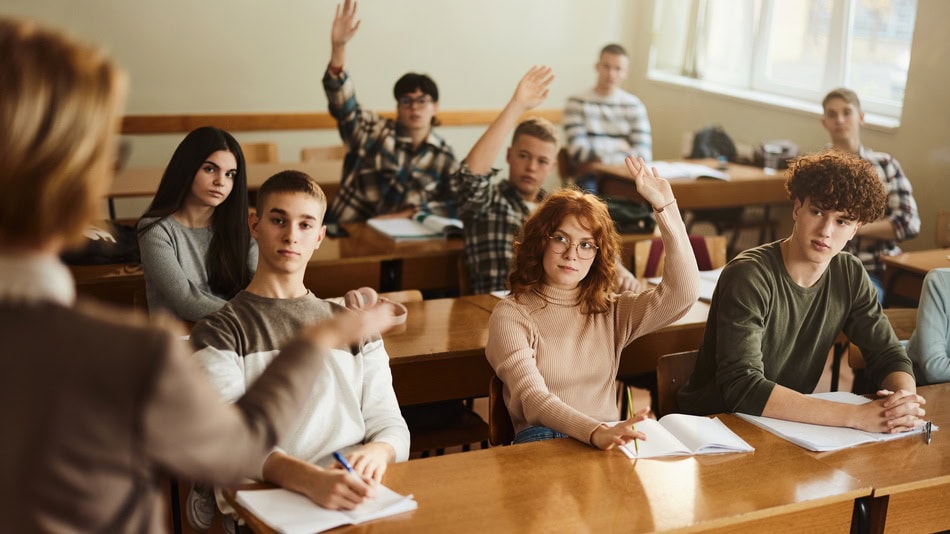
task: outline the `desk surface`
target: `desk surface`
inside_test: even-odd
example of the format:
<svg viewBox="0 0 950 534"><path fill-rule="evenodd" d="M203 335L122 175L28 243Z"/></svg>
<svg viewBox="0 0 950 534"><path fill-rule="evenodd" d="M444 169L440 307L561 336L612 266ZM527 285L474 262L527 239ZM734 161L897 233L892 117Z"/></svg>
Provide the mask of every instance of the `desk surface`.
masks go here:
<svg viewBox="0 0 950 534"><path fill-rule="evenodd" d="M247 165L248 190L256 190L268 178L278 172L290 169L303 171L312 176L326 192L328 188L335 192L341 179L343 160L319 160L321 161L299 162L254 163ZM131 167L120 170L114 178L107 194L107 198L151 196L156 192L165 169L164 165L152 167Z"/></svg>
<svg viewBox="0 0 950 534"><path fill-rule="evenodd" d="M917 532L930 532L950 529L950 436L950 383L919 388L919 392L927 401L925 408L930 419L942 429L933 434L932 442L928 445L920 435L879 443L865 445L829 453L808 453L813 457L873 487L876 504L885 508L887 531L898 530Z"/></svg>
<svg viewBox="0 0 950 534"><path fill-rule="evenodd" d="M568 438L422 459L389 466L383 482L397 492L414 495L420 507L412 512L345 529L339 532L593 532L639 532L691 528L732 530L845 531L850 527L854 499L870 495L871 487L805 454L801 449L727 414L722 419L756 448L755 453L715 455L632 461L617 450L601 451Z"/></svg>
<svg viewBox="0 0 950 534"><path fill-rule="evenodd" d="M925 275L931 270L938 268L950 268L950 249L932 249L928 250L916 251L902 253L895 256L882 256L881 260L884 265L886 270L903 270Z"/></svg>
<svg viewBox="0 0 950 534"><path fill-rule="evenodd" d="M701 209L735 207L741 207L750 205L789 204L790 200L785 189L785 173L768 174L761 168L752 166L729 163L727 173L731 176L729 181L707 178L702 178L691 180L670 180L671 185L680 209ZM637 197L635 186L624 165L615 165L593 164L593 170L602 176L601 190L603 194L619 195ZM711 160L689 160L690 163L701 164L715 168L719 162Z"/></svg>

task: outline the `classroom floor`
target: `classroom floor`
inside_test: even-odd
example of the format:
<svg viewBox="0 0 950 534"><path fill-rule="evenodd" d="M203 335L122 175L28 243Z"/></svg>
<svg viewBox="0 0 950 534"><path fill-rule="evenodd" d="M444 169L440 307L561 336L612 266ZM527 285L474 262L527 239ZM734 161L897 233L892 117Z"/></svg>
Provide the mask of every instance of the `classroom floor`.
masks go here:
<svg viewBox="0 0 950 534"><path fill-rule="evenodd" d="M851 391L853 379L853 373L847 362L842 362L840 366L839 384L838 391ZM814 392L826 392L830 390L832 356L829 354L825 369ZM632 387L634 404L638 406L646 406L650 404L650 391ZM474 400L474 411L487 422L488 419L488 406L487 397ZM444 454L452 454L464 452L462 445L445 449ZM473 442L470 446L470 450L478 450L481 445ZM423 457L421 453L414 453L410 456L410 460Z"/></svg>

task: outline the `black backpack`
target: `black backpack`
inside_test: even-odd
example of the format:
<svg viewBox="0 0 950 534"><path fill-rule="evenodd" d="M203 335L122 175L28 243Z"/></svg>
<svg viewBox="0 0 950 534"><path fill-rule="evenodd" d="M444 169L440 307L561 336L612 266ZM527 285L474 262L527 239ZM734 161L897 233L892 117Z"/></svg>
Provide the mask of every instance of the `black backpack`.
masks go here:
<svg viewBox="0 0 950 534"><path fill-rule="evenodd" d="M701 129L694 135L690 159L711 158L717 158L724 155L728 161L735 161L737 153L736 148L734 143L727 133L718 125L711 125Z"/></svg>

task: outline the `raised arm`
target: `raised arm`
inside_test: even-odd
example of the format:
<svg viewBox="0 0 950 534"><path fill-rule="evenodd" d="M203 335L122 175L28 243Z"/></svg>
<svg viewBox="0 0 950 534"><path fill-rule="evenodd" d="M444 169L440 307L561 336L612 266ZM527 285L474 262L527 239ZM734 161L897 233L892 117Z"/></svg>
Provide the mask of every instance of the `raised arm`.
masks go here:
<svg viewBox="0 0 950 534"><path fill-rule="evenodd" d="M551 68L546 66L533 66L520 80L511 99L502 111L472 148L465 160L473 174L487 174L491 169L491 165L504 145L508 136L523 113L538 106L545 100L549 93L549 86L554 78Z"/></svg>
<svg viewBox="0 0 950 534"><path fill-rule="evenodd" d="M356 33L361 22L356 17L357 2L354 0L345 0L344 5L337 4L334 20L331 29L331 53L329 65L330 69L338 73L343 67L345 63L345 47L347 43Z"/></svg>

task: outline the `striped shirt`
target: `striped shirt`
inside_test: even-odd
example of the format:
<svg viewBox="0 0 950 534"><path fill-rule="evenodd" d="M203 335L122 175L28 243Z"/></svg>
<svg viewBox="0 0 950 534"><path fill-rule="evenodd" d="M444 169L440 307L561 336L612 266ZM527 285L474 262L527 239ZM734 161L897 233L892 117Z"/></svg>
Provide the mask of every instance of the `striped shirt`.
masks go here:
<svg viewBox="0 0 950 534"><path fill-rule="evenodd" d="M563 117L569 155L577 164L595 161L599 161L606 164L620 164L629 155L641 156L647 161L652 161L652 134L646 107L638 97L619 89L609 96L600 95L592 89L570 97L567 102Z"/></svg>
<svg viewBox="0 0 950 534"><path fill-rule="evenodd" d="M622 350L635 339L668 325L684 315L697 300L699 291L699 273L679 211L675 205L656 215L668 257L663 279L659 286L638 293L626 292L616 298L605 313L583 314L577 300L579 290L561 290L544 285L516 297L508 297L497 304L490 318L486 357L504 384L503 396L516 432L530 426L544 426L588 444L592 433L601 423L619 419L616 379Z"/></svg>
<svg viewBox="0 0 950 534"><path fill-rule="evenodd" d="M881 256L893 256L902 252L897 243L918 236L921 223L910 180L905 176L898 161L888 154L874 151L861 146L859 150L859 156L873 165L886 189L887 196L885 217L893 226L896 240L880 240L857 236L846 245L845 250L857 256L862 262L869 273L882 279L884 267L880 260Z"/></svg>
<svg viewBox="0 0 950 534"><path fill-rule="evenodd" d="M471 172L465 162L453 179L459 181L459 215L464 220L465 243L465 260L472 293L478 294L505 289L507 277L514 254L513 244L531 210L517 189L506 179L494 184L492 182L499 169L494 169L488 174L478 175ZM542 189L536 201L540 202L546 194Z"/></svg>
<svg viewBox="0 0 950 534"><path fill-rule="evenodd" d="M374 216L393 212L412 207L437 215L455 217L455 196L448 185L448 178L459 167L452 149L442 138L431 131L419 148L414 150L411 138L403 134L397 122L362 109L356 98L354 85L346 71L335 77L328 69L323 79L330 114L337 120L339 133L348 150L339 191L334 197L328 209L327 220L341 222L361 222Z"/></svg>

